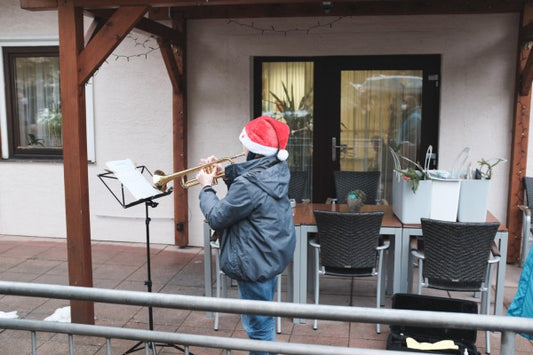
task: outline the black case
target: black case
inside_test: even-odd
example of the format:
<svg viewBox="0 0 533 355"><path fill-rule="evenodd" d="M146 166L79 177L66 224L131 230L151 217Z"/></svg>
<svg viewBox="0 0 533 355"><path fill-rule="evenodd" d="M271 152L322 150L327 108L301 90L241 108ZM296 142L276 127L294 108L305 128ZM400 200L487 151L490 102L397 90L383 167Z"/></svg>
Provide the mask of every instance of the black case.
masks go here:
<svg viewBox="0 0 533 355"><path fill-rule="evenodd" d="M407 348L405 338L411 337L420 342L428 342L432 343L442 340L452 340L459 346L459 350L450 350L432 351L431 353L439 354L462 355L480 355L475 345L477 333L477 330L442 328L419 327L396 325L390 325L390 333L387 340L387 349L390 350L402 351L423 352ZM457 312L478 314L478 307L477 303L473 301L449 298L430 296L411 294L394 294L392 298L392 309L431 311Z"/></svg>

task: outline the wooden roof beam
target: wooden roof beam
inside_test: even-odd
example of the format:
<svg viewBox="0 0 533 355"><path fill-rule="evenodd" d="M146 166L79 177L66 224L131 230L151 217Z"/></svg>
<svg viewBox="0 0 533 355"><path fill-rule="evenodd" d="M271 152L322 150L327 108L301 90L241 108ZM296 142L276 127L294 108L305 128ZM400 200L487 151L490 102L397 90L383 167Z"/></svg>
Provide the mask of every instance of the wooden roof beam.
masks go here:
<svg viewBox="0 0 533 355"><path fill-rule="evenodd" d="M147 33L163 40L179 46L183 45L182 34L178 31L155 21L143 17L136 23L134 29ZM107 19L112 16L115 11L116 10L106 9L104 10L86 10L85 13L86 15L94 17L95 19L100 18Z"/></svg>
<svg viewBox="0 0 533 355"><path fill-rule="evenodd" d="M526 64L520 76L520 95L523 96L529 95L528 94L531 88L533 80L533 51L530 50L528 56Z"/></svg>
<svg viewBox="0 0 533 355"><path fill-rule="evenodd" d="M89 43L96 34L105 24L105 19L95 17L89 26L88 30L85 34L85 47Z"/></svg>
<svg viewBox="0 0 533 355"><path fill-rule="evenodd" d="M357 15L411 14L466 13L519 12L527 0L502 0L498 1L474 0L423 1L417 0L339 0L333 1L309 0L203 0L77 0L72 0L76 7L87 9L97 9L116 8L122 6L148 6L152 8L171 7L175 10L182 8L193 15L206 9L221 7L253 7L262 8L267 11L262 17L272 16L272 9L277 8L275 16L286 16L284 8L287 7L294 17L302 13L305 17L309 7L314 8L313 4L317 4L322 9L317 9L313 16L322 15L342 16ZM33 10L50 10L57 9L57 0L20 0L22 9ZM326 13L322 3L331 3L332 8ZM299 9L295 14L292 9ZM211 13L210 17L216 17ZM223 12L228 10L222 8ZM259 11L250 9L254 12Z"/></svg>
<svg viewBox="0 0 533 355"><path fill-rule="evenodd" d="M58 0L20 0L21 8L23 9L35 11L53 10L57 10L58 6Z"/></svg>
<svg viewBox="0 0 533 355"><path fill-rule="evenodd" d="M533 41L533 22L532 22L521 28L520 31L519 38L520 36L520 43L522 43L522 44L526 42Z"/></svg>
<svg viewBox="0 0 533 355"><path fill-rule="evenodd" d="M269 4L292 3L308 3L312 2L321 3L323 0L248 0L244 1L240 0L208 0L204 1L194 0L72 0L75 7L80 7L86 9L95 9L114 8L122 6L138 6L161 7L199 6L234 5L240 5L244 3L249 4ZM22 10L23 9L36 11L45 10L56 10L58 5L58 0L20 0ZM348 0L339 0L343 2Z"/></svg>
<svg viewBox="0 0 533 355"><path fill-rule="evenodd" d="M83 85L94 73L126 36L148 10L148 6L126 6L118 8L97 33L79 55L79 69L78 84Z"/></svg>
<svg viewBox="0 0 533 355"><path fill-rule="evenodd" d="M531 49L533 38L533 21L532 21L521 27L519 35L520 41L519 45L525 48L528 53L527 61L520 73L520 83L519 94L522 96L527 96L530 90L533 80L533 51L529 49Z"/></svg>
<svg viewBox="0 0 533 355"><path fill-rule="evenodd" d="M169 76L173 89L177 94L183 93L181 85L182 74L175 56L175 52L177 49L173 48L168 41L158 39L158 42L162 57L168 72Z"/></svg>

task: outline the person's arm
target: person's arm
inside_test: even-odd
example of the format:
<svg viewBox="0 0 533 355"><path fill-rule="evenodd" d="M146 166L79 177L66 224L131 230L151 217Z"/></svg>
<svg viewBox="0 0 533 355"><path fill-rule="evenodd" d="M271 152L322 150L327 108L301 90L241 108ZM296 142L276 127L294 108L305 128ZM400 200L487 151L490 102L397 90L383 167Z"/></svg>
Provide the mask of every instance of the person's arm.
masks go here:
<svg viewBox="0 0 533 355"><path fill-rule="evenodd" d="M223 199L218 198L214 189L209 185L205 185L200 192L199 198L200 200L200 207L209 225L214 229L224 229L229 227L235 223L249 216L252 212L257 198L253 198L252 193L249 188L249 184L237 178Z"/></svg>

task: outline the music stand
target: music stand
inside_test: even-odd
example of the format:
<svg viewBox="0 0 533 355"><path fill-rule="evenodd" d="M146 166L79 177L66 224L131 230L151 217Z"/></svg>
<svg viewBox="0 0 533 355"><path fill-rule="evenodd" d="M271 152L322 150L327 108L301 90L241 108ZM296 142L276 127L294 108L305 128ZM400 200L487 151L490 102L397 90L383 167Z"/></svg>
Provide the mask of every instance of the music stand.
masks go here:
<svg viewBox="0 0 533 355"><path fill-rule="evenodd" d="M162 192L154 188L147 180L147 174L151 179L152 173L144 166L134 166L130 160L107 162L110 171L97 175L103 183L120 205L125 209L144 203L145 205L145 220L147 275L147 279L144 283L148 292L152 292L151 266L150 249L150 236L149 225L151 220L149 216L149 207L154 208L159 204L153 200L169 195L174 190L170 188L166 191ZM179 350L185 353L185 349L174 344L166 343L157 344L152 341L147 343L148 347L152 350L152 354L156 355L156 346L165 347L171 347ZM143 349L147 350L145 342L140 341L123 354L129 354ZM154 331L153 320L153 313L152 306L148 306L149 324L149 329ZM114 183L116 191L111 188L111 183Z"/></svg>

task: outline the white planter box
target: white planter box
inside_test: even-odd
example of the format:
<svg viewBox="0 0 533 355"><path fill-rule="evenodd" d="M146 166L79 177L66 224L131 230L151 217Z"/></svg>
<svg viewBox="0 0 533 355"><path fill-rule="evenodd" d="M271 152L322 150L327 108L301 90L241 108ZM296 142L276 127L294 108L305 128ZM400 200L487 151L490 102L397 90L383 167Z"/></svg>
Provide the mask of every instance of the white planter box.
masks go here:
<svg viewBox="0 0 533 355"><path fill-rule="evenodd" d="M445 221L456 221L457 219L461 180L455 179L446 179L434 178L432 177L430 181L432 181L431 188L431 197L430 218Z"/></svg>
<svg viewBox="0 0 533 355"><path fill-rule="evenodd" d="M421 180L415 194L412 190L410 183L402 178L400 174L396 171L393 173L392 190L392 208L394 213L400 220L403 224L420 224L420 218L429 218L431 197L431 180Z"/></svg>
<svg viewBox="0 0 533 355"><path fill-rule="evenodd" d="M461 182L458 212L458 221L463 222L485 222L487 213L488 200L490 184L490 180L462 180Z"/></svg>

